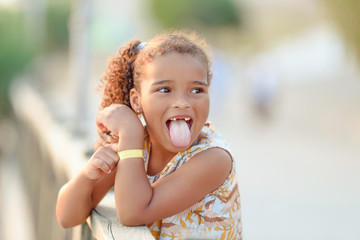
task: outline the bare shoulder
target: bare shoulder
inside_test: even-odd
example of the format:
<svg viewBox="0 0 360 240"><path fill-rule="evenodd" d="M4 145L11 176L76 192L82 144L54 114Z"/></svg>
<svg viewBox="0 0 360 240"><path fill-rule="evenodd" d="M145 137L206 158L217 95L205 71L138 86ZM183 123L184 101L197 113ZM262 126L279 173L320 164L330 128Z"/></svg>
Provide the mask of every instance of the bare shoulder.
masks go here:
<svg viewBox="0 0 360 240"><path fill-rule="evenodd" d="M148 223L170 216L183 211L201 200L208 194L219 188L230 174L232 166L232 159L228 152L220 148L212 148L203 151L195 155L175 171L168 175L160 179L152 184L153 192L152 200L146 212L142 214L143 218L143 222Z"/></svg>
<svg viewBox="0 0 360 240"><path fill-rule="evenodd" d="M205 158L211 160L217 160L226 164L226 163L231 165L232 163L232 158L230 154L225 149L218 147L214 147L205 150L195 155L194 157L199 156L201 157L199 158Z"/></svg>
<svg viewBox="0 0 360 240"><path fill-rule="evenodd" d="M225 150L221 148L212 148L205 150L197 154L187 163L197 165L193 167L201 167L203 173L212 177L216 175L219 180L225 180L229 174L232 168L232 158L230 154Z"/></svg>

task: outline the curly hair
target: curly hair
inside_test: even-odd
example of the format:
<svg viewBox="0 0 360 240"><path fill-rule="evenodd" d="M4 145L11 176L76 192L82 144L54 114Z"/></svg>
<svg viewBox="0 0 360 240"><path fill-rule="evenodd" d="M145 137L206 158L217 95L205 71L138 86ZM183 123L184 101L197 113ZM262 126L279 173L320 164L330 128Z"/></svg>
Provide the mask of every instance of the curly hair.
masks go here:
<svg viewBox="0 0 360 240"><path fill-rule="evenodd" d="M105 75L100 80L100 84L99 88L102 93L102 97L100 111L114 103L119 103L127 105L131 108L130 101L130 90L133 88L140 90L143 73L143 66L149 63L156 57L175 52L182 54L188 54L197 58L203 65L207 73L207 80L210 85L212 77L211 68L211 62L207 50L207 46L205 40L196 33L192 32L178 31L174 32L161 34L148 41L144 47L139 49L140 40L132 40L126 45L120 48L116 55L110 60L105 71ZM114 143L118 140L116 136L111 136L98 129L99 140L95 148L110 143Z"/></svg>

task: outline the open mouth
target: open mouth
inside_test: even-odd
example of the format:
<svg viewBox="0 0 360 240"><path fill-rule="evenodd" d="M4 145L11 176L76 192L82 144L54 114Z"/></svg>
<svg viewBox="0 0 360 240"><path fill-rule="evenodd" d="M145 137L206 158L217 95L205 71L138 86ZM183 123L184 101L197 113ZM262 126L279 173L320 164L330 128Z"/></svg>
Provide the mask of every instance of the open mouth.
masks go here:
<svg viewBox="0 0 360 240"><path fill-rule="evenodd" d="M167 119L166 125L169 131L170 127L170 125L172 121L185 121L185 122L187 125L189 129L190 130L191 130L193 122L193 120L191 118L187 117L174 117L170 118L168 121Z"/></svg>
<svg viewBox="0 0 360 240"><path fill-rule="evenodd" d="M171 118L167 120L166 124L169 135L172 143L174 147L183 148L188 147L191 142L191 130L193 122L193 121L190 117L186 116L180 116L176 117L171 117Z"/></svg>

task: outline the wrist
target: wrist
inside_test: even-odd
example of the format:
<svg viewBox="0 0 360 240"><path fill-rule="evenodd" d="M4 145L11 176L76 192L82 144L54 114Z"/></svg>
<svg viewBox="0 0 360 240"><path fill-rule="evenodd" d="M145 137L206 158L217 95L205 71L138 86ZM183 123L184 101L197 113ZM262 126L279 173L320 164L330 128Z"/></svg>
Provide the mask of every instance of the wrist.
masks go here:
<svg viewBox="0 0 360 240"><path fill-rule="evenodd" d="M137 149L141 149L141 151L144 147L144 140L140 141L128 141L124 140L126 141L119 141L117 151L119 152L127 150Z"/></svg>
<svg viewBox="0 0 360 240"><path fill-rule="evenodd" d="M119 136L119 138L139 138L144 139L144 129L141 125L141 127L131 128L123 129L119 129L121 130L117 131L117 136Z"/></svg>
<svg viewBox="0 0 360 240"><path fill-rule="evenodd" d="M143 129L142 132L134 132L127 134L127 135L123 133L119 134L118 148L118 152L120 151L132 149L143 149L144 147L144 139L145 137Z"/></svg>

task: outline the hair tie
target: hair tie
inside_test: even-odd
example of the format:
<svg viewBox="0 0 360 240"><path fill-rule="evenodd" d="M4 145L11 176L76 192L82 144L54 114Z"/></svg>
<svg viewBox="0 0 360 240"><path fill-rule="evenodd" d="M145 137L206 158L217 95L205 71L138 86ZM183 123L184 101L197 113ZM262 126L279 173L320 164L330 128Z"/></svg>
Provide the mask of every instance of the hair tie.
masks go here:
<svg viewBox="0 0 360 240"><path fill-rule="evenodd" d="M142 42L137 46L137 50L139 53L140 50L144 48L147 43L148 42Z"/></svg>

